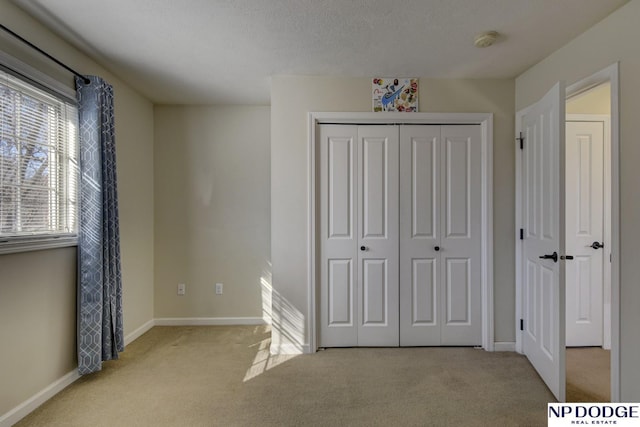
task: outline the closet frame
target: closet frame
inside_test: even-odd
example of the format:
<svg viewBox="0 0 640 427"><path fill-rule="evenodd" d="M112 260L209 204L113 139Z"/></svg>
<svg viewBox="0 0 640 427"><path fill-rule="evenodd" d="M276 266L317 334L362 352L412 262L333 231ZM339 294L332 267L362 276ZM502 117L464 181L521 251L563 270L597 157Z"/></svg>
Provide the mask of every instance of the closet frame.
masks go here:
<svg viewBox="0 0 640 427"><path fill-rule="evenodd" d="M487 351L502 350L512 350L513 343L494 343L493 224L493 113L356 113L334 112L309 112L308 117L308 235L307 292L308 316L307 323L308 351L312 353L317 351L319 328L319 258L319 220L318 179L317 175L319 158L318 150L319 126L323 124L382 125L434 125L475 124L480 125L482 138L481 145L481 177L482 181L481 222L482 235L481 244L481 260L482 276L481 280L482 318L482 348Z"/></svg>

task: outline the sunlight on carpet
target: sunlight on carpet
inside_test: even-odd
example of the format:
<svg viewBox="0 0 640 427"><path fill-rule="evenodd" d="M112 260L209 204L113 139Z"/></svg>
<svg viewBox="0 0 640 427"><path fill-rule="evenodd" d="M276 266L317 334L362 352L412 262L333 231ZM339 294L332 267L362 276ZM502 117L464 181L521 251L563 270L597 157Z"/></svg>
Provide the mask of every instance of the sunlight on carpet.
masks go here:
<svg viewBox="0 0 640 427"><path fill-rule="evenodd" d="M297 354L290 354L272 355L270 352L271 339L269 338L263 340L258 343L248 346L251 348L258 346L258 351L255 357L252 365L247 371L243 381L246 382L264 373L269 370L290 360L300 355Z"/></svg>

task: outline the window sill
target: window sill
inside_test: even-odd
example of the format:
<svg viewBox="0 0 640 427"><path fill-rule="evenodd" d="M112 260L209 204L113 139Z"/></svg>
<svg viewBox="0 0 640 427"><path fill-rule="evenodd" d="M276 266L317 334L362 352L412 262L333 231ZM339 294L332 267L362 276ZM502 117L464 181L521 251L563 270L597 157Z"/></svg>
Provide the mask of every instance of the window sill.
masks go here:
<svg viewBox="0 0 640 427"><path fill-rule="evenodd" d="M47 237L43 236L42 238L18 239L0 242L0 255L33 251L50 249L68 247L77 246L78 240L77 236L63 236Z"/></svg>

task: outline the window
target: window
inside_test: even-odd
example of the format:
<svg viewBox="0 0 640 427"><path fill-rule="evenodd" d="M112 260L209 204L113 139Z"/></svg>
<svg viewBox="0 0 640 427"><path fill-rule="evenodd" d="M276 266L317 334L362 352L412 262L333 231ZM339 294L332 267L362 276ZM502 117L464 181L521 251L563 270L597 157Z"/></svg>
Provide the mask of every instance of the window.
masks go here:
<svg viewBox="0 0 640 427"><path fill-rule="evenodd" d="M79 174L78 149L77 110L75 105L13 75L0 71L0 252L4 252L74 244L77 236L78 198L78 180Z"/></svg>

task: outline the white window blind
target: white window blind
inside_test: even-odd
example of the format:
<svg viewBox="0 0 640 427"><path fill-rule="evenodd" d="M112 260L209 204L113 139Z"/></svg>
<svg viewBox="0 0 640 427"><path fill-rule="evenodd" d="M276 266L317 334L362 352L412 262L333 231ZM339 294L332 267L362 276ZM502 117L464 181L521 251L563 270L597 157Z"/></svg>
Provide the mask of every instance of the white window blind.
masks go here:
<svg viewBox="0 0 640 427"><path fill-rule="evenodd" d="M77 107L67 101L53 96L41 89L0 70L0 246L37 240L75 237L77 233L78 201L78 180L79 176L78 149Z"/></svg>

